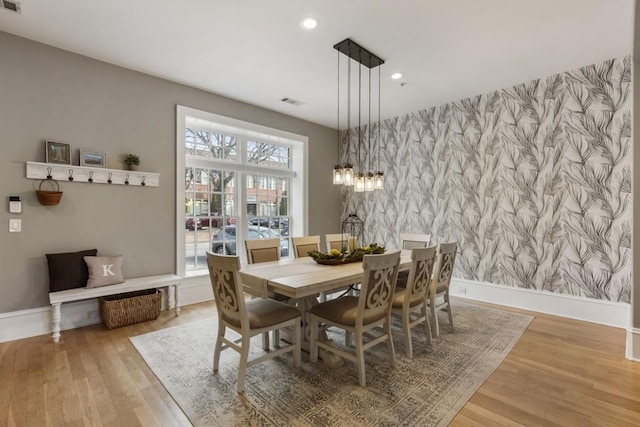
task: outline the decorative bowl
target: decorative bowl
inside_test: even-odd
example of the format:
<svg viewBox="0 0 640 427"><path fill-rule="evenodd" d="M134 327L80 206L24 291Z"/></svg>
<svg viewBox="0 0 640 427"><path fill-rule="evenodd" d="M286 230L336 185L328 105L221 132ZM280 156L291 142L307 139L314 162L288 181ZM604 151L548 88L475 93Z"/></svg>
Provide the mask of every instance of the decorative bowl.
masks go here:
<svg viewBox="0 0 640 427"><path fill-rule="evenodd" d="M326 258L322 259L313 257L314 261L319 264L326 265L341 265L350 263L359 262L363 260L362 256L357 257L339 258Z"/></svg>

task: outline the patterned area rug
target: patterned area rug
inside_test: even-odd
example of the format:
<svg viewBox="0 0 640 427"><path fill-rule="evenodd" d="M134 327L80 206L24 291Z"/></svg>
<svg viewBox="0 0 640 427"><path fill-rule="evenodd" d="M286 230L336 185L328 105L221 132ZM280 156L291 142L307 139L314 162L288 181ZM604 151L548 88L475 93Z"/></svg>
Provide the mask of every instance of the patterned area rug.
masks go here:
<svg viewBox="0 0 640 427"><path fill-rule="evenodd" d="M453 302L455 330L449 330L446 313L441 312L441 335L428 346L422 327L414 329L414 359L406 358L403 338L399 336L394 340L396 353L396 369L390 369L385 344L378 345L365 354L367 387L359 387L355 364L348 361L334 369L321 362L311 364L308 353L303 352L302 367L293 369L291 353L248 368L244 395L237 394L235 388L239 357L235 351L228 349L222 352L219 373L212 373L212 358L217 327L216 317L131 338L134 345L147 363L195 426L230 426L235 425L272 426L346 426L447 425L466 402L502 361L534 318L524 315ZM253 339L251 357L262 353L260 336ZM339 346L345 340L336 332L329 334Z"/></svg>

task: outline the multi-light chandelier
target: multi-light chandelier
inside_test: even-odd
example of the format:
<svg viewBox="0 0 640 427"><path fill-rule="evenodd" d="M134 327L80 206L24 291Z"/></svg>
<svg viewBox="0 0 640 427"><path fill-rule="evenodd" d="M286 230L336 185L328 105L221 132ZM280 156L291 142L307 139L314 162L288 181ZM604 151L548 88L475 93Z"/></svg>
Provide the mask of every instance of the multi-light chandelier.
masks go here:
<svg viewBox="0 0 640 427"><path fill-rule="evenodd" d="M380 68L378 68L378 121L377 125L378 169L374 174L371 167L371 159L373 155L371 149L371 104L372 100L371 91L371 70L383 64L383 60L355 42L348 38L333 46L338 52L338 162L333 171L333 183L338 185L353 186L356 192L380 190L384 188L384 175L380 168L380 130L381 126L380 115ZM347 70L348 75L347 84L347 129L344 134L345 140L349 143L352 130L351 123L352 76L351 65L353 60L358 63L358 102L357 106L358 116L357 138L358 136L356 171L348 159L345 163L341 164L341 157L340 106L341 102L340 89L340 53L348 57ZM368 112L367 119L368 123L366 139L368 166L365 173L362 160L361 151L364 144L364 133L362 129L362 66L368 67Z"/></svg>

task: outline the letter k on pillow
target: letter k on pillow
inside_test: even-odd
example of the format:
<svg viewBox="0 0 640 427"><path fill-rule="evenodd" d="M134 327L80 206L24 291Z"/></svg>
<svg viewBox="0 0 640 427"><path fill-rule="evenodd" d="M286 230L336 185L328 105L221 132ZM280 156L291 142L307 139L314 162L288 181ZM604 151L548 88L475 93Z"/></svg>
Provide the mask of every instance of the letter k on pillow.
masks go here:
<svg viewBox="0 0 640 427"><path fill-rule="evenodd" d="M84 258L88 268L89 276L86 288L92 288L121 283L124 282L122 271L122 256L102 256L98 257L86 256Z"/></svg>

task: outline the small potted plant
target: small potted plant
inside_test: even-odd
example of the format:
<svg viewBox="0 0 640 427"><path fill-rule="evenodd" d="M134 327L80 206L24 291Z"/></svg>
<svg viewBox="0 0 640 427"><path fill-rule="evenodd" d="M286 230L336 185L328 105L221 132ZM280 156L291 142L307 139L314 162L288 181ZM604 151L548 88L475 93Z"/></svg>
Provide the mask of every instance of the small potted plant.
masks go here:
<svg viewBox="0 0 640 427"><path fill-rule="evenodd" d="M124 159L124 163L128 166L128 170L135 171L136 171L140 163L140 159L139 155L130 153L125 155Z"/></svg>

